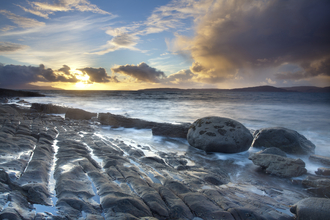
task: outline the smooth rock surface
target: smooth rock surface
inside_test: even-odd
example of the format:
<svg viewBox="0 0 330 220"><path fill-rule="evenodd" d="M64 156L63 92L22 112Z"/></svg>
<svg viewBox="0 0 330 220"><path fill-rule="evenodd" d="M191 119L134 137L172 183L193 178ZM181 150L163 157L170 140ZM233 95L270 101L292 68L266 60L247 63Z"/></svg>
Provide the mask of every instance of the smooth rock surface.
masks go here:
<svg viewBox="0 0 330 220"><path fill-rule="evenodd" d="M273 147L279 148L283 151L290 154L313 154L315 151L315 146L312 142L307 139L302 135L295 131L290 129L279 127L274 127L270 128L260 129L255 136L251 147L261 148L262 147L268 148Z"/></svg>
<svg viewBox="0 0 330 220"><path fill-rule="evenodd" d="M299 220L324 220L329 219L330 215L330 199L320 198L307 198L300 201L290 208L290 211L296 215L296 219Z"/></svg>
<svg viewBox="0 0 330 220"><path fill-rule="evenodd" d="M250 132L245 126L238 122L234 120L228 118L218 117L206 117L197 120L192 124L188 132L187 137L188 142L192 146L208 152L236 153L248 150L250 148L253 138Z"/></svg>
<svg viewBox="0 0 330 220"><path fill-rule="evenodd" d="M36 110L36 111L45 113L50 114L65 114L67 112L68 108L66 107L50 104L44 104L36 103L32 103L31 105L31 109Z"/></svg>
<svg viewBox="0 0 330 220"><path fill-rule="evenodd" d="M328 166L330 166L330 157L319 155L311 155L309 158L310 161L322 164Z"/></svg>
<svg viewBox="0 0 330 220"><path fill-rule="evenodd" d="M329 198L330 196L330 178L323 176L308 176L303 180L302 181L302 185L307 188L307 191L311 192L316 195L323 197Z"/></svg>
<svg viewBox="0 0 330 220"><path fill-rule="evenodd" d="M270 152L266 150L265 151L261 151L250 155L249 158L254 164L259 166L263 169L264 169L266 173L273 174L282 177L295 177L300 176L306 173L307 171L305 168L305 163L300 159L296 159L284 157L277 154L268 153Z"/></svg>
<svg viewBox="0 0 330 220"><path fill-rule="evenodd" d="M182 124L178 125L176 124L162 123L164 124L160 124L152 128L152 134L156 136L161 136L179 138L186 138L187 136L188 131L191 124Z"/></svg>
<svg viewBox="0 0 330 220"><path fill-rule="evenodd" d="M93 117L97 117L97 113L93 113L80 109L73 109L70 108L66 111L65 115L65 119L66 118L77 120L89 120Z"/></svg>
<svg viewBox="0 0 330 220"><path fill-rule="evenodd" d="M316 171L315 172L316 174L326 176L330 176L330 168L321 167Z"/></svg>

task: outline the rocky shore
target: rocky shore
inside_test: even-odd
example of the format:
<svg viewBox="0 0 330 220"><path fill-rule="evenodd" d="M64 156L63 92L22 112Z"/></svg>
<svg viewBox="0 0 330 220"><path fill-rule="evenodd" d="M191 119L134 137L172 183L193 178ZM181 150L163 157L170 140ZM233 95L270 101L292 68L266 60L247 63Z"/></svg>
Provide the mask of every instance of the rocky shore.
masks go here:
<svg viewBox="0 0 330 220"><path fill-rule="evenodd" d="M286 174L282 161L293 164L295 160L301 160L297 162L299 166L304 162L300 159L288 158L285 153L272 150L251 155L251 160L258 160L261 165L251 163L241 166L229 159L211 159L214 155L190 146L185 153L155 151L153 146L132 145L122 140L99 135L100 124L119 127L152 129L152 134L185 139L191 124L175 125L149 122L138 119L131 119L109 113L97 114L78 109L69 109L58 106L38 104L32 104L30 109L14 105L0 104L0 219L151 219L229 219L234 220L249 219L305 219L313 212L319 220L330 214L329 198L330 180L326 173L329 166L327 162L328 157L313 156L310 158L320 164L320 174L307 174L303 165L298 179ZM274 163L265 167L264 160L270 160ZM65 118L51 114L66 114ZM253 138L259 136L257 131ZM309 147L308 152L314 151ZM232 125L228 124L230 130Z"/></svg>

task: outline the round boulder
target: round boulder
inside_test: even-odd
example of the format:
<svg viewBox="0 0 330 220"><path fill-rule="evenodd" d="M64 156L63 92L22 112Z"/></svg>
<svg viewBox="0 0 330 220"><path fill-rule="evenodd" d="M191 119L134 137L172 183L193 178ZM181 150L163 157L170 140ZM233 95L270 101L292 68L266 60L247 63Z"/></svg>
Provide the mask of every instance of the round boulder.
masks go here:
<svg viewBox="0 0 330 220"><path fill-rule="evenodd" d="M317 220L322 220L329 219L330 213L330 199L326 198L315 198L311 197L313 198L306 198L300 201L290 208L290 211L296 215L296 219L299 220L312 220L310 219Z"/></svg>
<svg viewBox="0 0 330 220"><path fill-rule="evenodd" d="M310 154L314 153L315 149L315 145L305 137L297 132L293 130L285 128L278 127L269 128L261 129L255 136L252 145L254 147L259 148L263 147L267 148L274 147L279 148L283 151L290 154Z"/></svg>
<svg viewBox="0 0 330 220"><path fill-rule="evenodd" d="M207 152L235 153L245 151L249 149L252 143L253 137L249 130L245 126L238 122L234 120L228 118L218 117L206 117L197 120L192 124L188 131L187 138L188 141L191 146L201 149Z"/></svg>

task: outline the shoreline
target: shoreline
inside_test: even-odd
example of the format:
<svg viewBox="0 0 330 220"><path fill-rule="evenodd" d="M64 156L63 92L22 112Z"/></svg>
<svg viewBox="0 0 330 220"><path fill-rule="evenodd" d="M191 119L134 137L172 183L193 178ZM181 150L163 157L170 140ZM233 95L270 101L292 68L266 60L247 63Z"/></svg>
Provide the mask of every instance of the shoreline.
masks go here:
<svg viewBox="0 0 330 220"><path fill-rule="evenodd" d="M83 217L90 219L141 219L145 217L153 217L157 219L192 219L196 217L204 219L240 219L247 214L263 219L293 219L294 215L289 211L290 207L302 199L316 196L301 186L301 180L294 178L282 178L266 174L258 167L250 163L243 166L238 165L229 159L211 159L213 154L207 154L190 146L184 154L159 151L151 146L132 145L122 140L99 135L101 128L95 124L96 120L91 116L91 120L66 119L30 109L22 109L6 104L0 106L1 129L0 134L0 143L5 144L6 148L1 147L1 184L2 188L0 208L0 217L8 216L13 219L23 216L27 219L41 218L60 219L77 219ZM44 212L48 207L52 207L53 213ZM50 181L55 181L54 188L51 187ZM147 125L140 120L138 124ZM53 179L48 175L55 174Z"/></svg>

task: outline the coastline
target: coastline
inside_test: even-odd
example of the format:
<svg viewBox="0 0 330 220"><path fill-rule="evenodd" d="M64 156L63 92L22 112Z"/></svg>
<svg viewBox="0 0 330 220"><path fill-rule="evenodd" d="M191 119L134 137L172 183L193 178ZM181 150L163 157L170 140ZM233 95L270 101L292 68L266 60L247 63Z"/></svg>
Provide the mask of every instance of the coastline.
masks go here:
<svg viewBox="0 0 330 220"><path fill-rule="evenodd" d="M114 139L100 135L100 122L92 116L89 120L65 119L59 116L52 115L48 112L27 108L21 108L6 104L0 106L1 130L0 135L2 144L7 146L1 149L1 173L2 199L0 216L14 219L22 216L26 219L44 218L55 219L77 219L82 217L89 219L141 219L145 217L153 217L157 219L192 219L196 217L204 219L245 219L241 216L253 216L257 219L293 219L294 215L289 211L290 207L302 199L315 196L303 188L300 179L281 178L263 173L260 168L252 164L241 166L230 160L211 160L212 156L190 146L184 154L157 151L151 146L133 146L120 139ZM134 124L146 125L143 119ZM246 151L243 156L249 156Z"/></svg>

